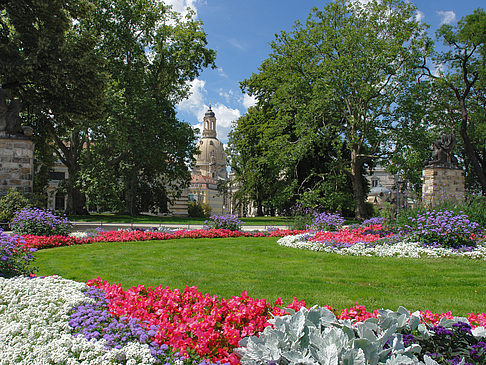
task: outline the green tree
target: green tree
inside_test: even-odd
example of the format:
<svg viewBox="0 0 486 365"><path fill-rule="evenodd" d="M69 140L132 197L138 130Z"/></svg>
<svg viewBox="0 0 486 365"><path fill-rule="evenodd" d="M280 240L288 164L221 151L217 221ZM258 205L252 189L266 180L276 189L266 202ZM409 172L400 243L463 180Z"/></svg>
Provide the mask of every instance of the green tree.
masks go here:
<svg viewBox="0 0 486 365"><path fill-rule="evenodd" d="M206 35L203 30L201 22L193 20L190 13L185 19L160 2L153 0L132 0L114 3L107 0L95 0L96 9L85 25L95 30L102 40L100 50L106 61L106 69L111 78L106 105L108 118L92 132L94 146L85 150L85 164L84 185L91 203L95 205L110 205L117 208L123 207L128 214L135 214L142 209L164 209L171 192L176 192L189 183L190 175L188 166L196 149L194 132L188 124L179 122L175 115L175 104L187 96L189 82L199 75L203 68L214 65L215 52L207 48Z"/></svg>
<svg viewBox="0 0 486 365"><path fill-rule="evenodd" d="M37 147L36 154L41 161L51 160L50 155L54 154L68 167L69 175L66 185L68 196L68 210L71 214L84 212L84 197L77 182L80 171L80 161L82 146L87 142L89 124L100 119L104 87L104 79L101 69L103 61L96 49L99 40L91 30L81 26L81 21L93 8L93 4L85 0L60 1L56 0L17 0L0 2L0 51L3 56L0 60L0 81L12 98L18 97L24 106L23 115L24 123L34 127L34 141Z"/></svg>
<svg viewBox="0 0 486 365"><path fill-rule="evenodd" d="M399 96L414 79L414 72L424 55L424 48L427 44L423 26L415 20L415 6L400 0L371 1L364 5L357 2L351 3L345 0L339 0L326 5L323 10L313 9L305 25L297 23L291 33L281 32L272 44L272 54L260 67L258 73L242 83L244 89L261 100L271 102L284 121L295 120L303 132L298 138L334 137L335 145L346 147L347 153L342 154L339 147L335 154L341 157L336 163L350 179L356 204L355 213L359 219L365 216L366 181L363 177L364 167L383 152L386 132L392 125L394 109Z"/></svg>
<svg viewBox="0 0 486 365"><path fill-rule="evenodd" d="M264 206L271 209L276 207L270 205L273 197L283 182L279 176L280 170L274 159L267 158L267 152L270 147L271 142L264 137L265 122L267 119L263 110L257 107L253 107L248 110L247 114L239 118L236 122L230 134L229 149L231 157L232 169L235 174L235 182L238 188L235 194L235 198L239 203L240 206L246 206L250 203L254 204L257 210L257 216L264 216Z"/></svg>
<svg viewBox="0 0 486 365"><path fill-rule="evenodd" d="M437 88L440 92L439 100L451 129L455 130L460 137L462 144L464 161L468 172L472 172L483 194L486 195L486 125L485 121L486 90L486 12L482 9L478 9L463 18L454 26L445 24L437 31L437 36L447 48L443 51L436 51L431 61L439 72L435 73L426 65L423 66L428 76L437 84Z"/></svg>

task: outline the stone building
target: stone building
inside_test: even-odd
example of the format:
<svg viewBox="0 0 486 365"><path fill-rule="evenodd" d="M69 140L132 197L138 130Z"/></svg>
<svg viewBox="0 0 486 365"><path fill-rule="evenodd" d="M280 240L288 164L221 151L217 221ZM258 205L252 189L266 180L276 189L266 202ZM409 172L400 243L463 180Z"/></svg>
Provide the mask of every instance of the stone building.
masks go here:
<svg viewBox="0 0 486 365"><path fill-rule="evenodd" d="M216 124L216 117L210 106L203 119L203 128L202 137L198 144L198 146L200 153L195 156L196 160L195 166L193 170L193 175L202 175L216 180L227 180L228 178L226 166L226 158L223 144L217 139Z"/></svg>
<svg viewBox="0 0 486 365"><path fill-rule="evenodd" d="M192 171L192 176L191 183L189 187L189 201L193 201L210 206L212 214L225 214L229 213L229 200L226 195L218 190L218 183L227 183L228 179L226 160L223 143L218 140L216 129L216 117L210 106L203 118L203 128L202 137L198 144L199 152L195 157L196 161L195 165Z"/></svg>

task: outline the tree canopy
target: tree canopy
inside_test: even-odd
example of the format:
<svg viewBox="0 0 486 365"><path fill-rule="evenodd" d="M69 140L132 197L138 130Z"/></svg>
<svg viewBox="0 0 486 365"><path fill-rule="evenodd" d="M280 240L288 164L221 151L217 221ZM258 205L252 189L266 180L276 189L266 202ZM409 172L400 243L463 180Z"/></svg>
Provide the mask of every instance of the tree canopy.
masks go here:
<svg viewBox="0 0 486 365"><path fill-rule="evenodd" d="M379 157L385 147L387 133L393 121L393 115L398 98L414 81L428 44L424 26L415 20L415 7L408 2L397 0L371 1L366 4L338 0L328 4L322 9L313 9L305 24L296 23L292 32L281 32L271 44L272 52L259 68L259 72L241 83L242 88L249 93L256 96L260 104L271 104L276 122L283 128L294 121L298 132L295 141L283 136L279 147L287 143L292 143L290 155L297 154L315 140L333 138L337 158L335 164L350 179L356 207L356 216L360 218L366 215L365 203L366 185L363 176L364 166L373 164L373 159Z"/></svg>
<svg viewBox="0 0 486 365"><path fill-rule="evenodd" d="M64 185L68 195L68 213L82 213L86 211L86 194L91 205L136 213L141 207L164 208L170 191L178 191L189 179L188 165L194 152L194 133L189 125L178 121L175 115L175 104L187 96L189 83L206 67L214 65L215 52L208 48L201 22L193 20L190 13L185 19L160 2L155 0L131 0L116 2L104 0L45 0L0 2L0 50L4 56L0 61L0 82L13 98L19 98L25 107L22 114L25 124L33 125L34 129L38 160L52 162L53 152L68 169L69 176Z"/></svg>

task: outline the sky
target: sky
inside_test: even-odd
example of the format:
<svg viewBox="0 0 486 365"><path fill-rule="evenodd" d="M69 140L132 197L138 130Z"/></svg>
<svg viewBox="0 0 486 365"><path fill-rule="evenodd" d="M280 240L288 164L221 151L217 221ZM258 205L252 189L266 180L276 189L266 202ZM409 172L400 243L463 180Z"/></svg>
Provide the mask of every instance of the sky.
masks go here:
<svg viewBox="0 0 486 365"><path fill-rule="evenodd" d="M216 69L207 69L191 83L191 95L177 106L179 120L187 122L202 131L202 120L210 105L217 119L217 132L219 140L227 144L232 122L244 115L249 107L255 104L255 99L242 93L239 83L248 78L254 73L258 73L258 68L271 52L270 44L281 31L290 31L296 20L305 21L313 7L323 8L330 0L164 0L166 4L172 5L174 10L183 13L188 6L195 11L197 19L203 21L203 28L207 34L208 47L216 51ZM486 0L417 0L412 1L418 9L417 18L430 25L429 32L433 35L436 29L445 23L453 25L463 17L478 8L486 8Z"/></svg>

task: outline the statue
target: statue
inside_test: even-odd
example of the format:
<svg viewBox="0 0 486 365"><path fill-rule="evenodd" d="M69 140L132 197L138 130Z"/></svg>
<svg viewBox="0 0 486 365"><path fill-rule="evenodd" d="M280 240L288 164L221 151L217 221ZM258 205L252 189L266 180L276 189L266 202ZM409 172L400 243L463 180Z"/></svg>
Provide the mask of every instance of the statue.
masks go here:
<svg viewBox="0 0 486 365"><path fill-rule="evenodd" d="M24 134L24 129L21 125L21 119L19 116L22 106L21 102L17 99L13 100L9 103L7 103L7 97L8 95L6 90L0 87L0 134L6 134L15 135Z"/></svg>
<svg viewBox="0 0 486 365"><path fill-rule="evenodd" d="M425 166L438 166L452 168L457 168L458 161L456 157L451 153L456 144L456 139L454 134L449 134L443 133L439 139L433 142L432 148L433 146L432 158L425 161Z"/></svg>

